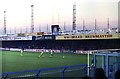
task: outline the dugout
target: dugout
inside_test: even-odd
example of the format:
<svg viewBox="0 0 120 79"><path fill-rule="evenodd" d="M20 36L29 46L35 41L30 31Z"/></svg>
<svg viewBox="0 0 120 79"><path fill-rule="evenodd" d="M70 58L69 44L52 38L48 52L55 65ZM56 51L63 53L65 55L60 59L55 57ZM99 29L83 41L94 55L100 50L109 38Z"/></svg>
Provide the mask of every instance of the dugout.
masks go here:
<svg viewBox="0 0 120 79"><path fill-rule="evenodd" d="M114 75L117 70L120 69L120 50L106 50L102 51L97 51L94 55L94 67L97 68L97 65L96 61L98 56L101 56L102 57L101 61L102 59L101 66L104 70L106 75L108 78L112 77L112 79L114 78ZM113 74L110 74L111 73Z"/></svg>

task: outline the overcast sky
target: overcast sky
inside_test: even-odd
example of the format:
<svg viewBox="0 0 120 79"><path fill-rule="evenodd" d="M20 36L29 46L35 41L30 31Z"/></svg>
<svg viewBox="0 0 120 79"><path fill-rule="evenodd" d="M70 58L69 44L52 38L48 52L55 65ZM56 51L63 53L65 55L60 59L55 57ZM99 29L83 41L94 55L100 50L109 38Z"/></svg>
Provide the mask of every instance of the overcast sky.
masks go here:
<svg viewBox="0 0 120 79"><path fill-rule="evenodd" d="M16 28L19 33L21 28L24 33L27 27L29 31L30 30L31 22L31 9L30 5L34 5L34 25L35 31L39 31L38 27L41 26L41 30L46 32L47 24L49 28L51 24L59 24L62 30L65 22L66 28L72 29L72 20L73 4L76 3L76 19L77 29L82 29L82 24L83 20L85 20L86 28L94 28L94 21L95 17L97 20L97 24L98 28L106 28L107 26L107 18L111 19L110 20L110 27L117 27L118 13L118 1L120 0L0 0L0 29L3 30L4 22L4 11L6 11L6 21L7 33L9 33L11 28L11 32L14 33L14 29ZM58 21L58 17L59 15L59 19ZM2 31L1 32L2 34Z"/></svg>

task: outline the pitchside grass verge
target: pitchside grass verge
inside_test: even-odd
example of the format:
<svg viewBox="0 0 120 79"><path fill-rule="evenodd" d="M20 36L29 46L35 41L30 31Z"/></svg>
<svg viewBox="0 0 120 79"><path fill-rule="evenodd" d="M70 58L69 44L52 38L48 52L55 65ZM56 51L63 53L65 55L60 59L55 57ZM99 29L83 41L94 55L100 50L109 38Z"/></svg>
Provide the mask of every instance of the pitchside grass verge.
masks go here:
<svg viewBox="0 0 120 79"><path fill-rule="evenodd" d="M40 53L30 52L24 52L23 56L20 56L20 52L8 51L2 51L2 53L0 51L0 54L2 54L2 71L3 73L6 72L13 72L25 70L31 70L43 68L51 68L56 67L67 66L81 64L87 64L87 55L83 54L78 54L62 53L54 53L52 58L51 56L50 58L50 54L48 53L44 53L44 57L42 57L38 58L38 57ZM93 57L93 56L94 55L90 55L90 65ZM101 59L96 60L98 61L101 61ZM63 57L64 55L64 59ZM97 62L99 63L101 62Z"/></svg>

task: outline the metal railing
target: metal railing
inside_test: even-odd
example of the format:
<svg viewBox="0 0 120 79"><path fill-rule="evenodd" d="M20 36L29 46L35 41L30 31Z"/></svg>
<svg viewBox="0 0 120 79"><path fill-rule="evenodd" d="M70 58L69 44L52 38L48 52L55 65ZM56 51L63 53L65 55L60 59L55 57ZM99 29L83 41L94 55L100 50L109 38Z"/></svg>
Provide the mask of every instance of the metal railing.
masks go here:
<svg viewBox="0 0 120 79"><path fill-rule="evenodd" d="M65 79L67 77L82 77L86 75L87 73L87 64L80 64L78 65L66 66L51 68L44 68L33 70L29 70L14 72L7 72L2 74L2 78L0 79L23 79L25 78L30 79L34 79L44 78L48 77L46 78L51 77L52 79L52 77L56 78L55 77L58 79Z"/></svg>

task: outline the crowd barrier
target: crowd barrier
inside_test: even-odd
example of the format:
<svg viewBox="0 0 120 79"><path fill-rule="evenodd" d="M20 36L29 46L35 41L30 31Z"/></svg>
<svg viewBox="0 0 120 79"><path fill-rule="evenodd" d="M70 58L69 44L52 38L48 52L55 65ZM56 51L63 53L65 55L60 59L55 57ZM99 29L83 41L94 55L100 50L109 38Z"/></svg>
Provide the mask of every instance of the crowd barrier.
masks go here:
<svg viewBox="0 0 120 79"><path fill-rule="evenodd" d="M68 78L73 77L75 77L73 79L77 77L80 78L86 75L87 73L87 69L86 71L87 67L87 64L78 64L80 65L65 66L61 67L49 68L44 68L33 70L29 70L14 72L7 72L2 74L2 79L37 79L41 78L39 79L44 78L42 79L49 78L53 78L54 76L54 79L56 78L57 79L64 79L70 77Z"/></svg>

